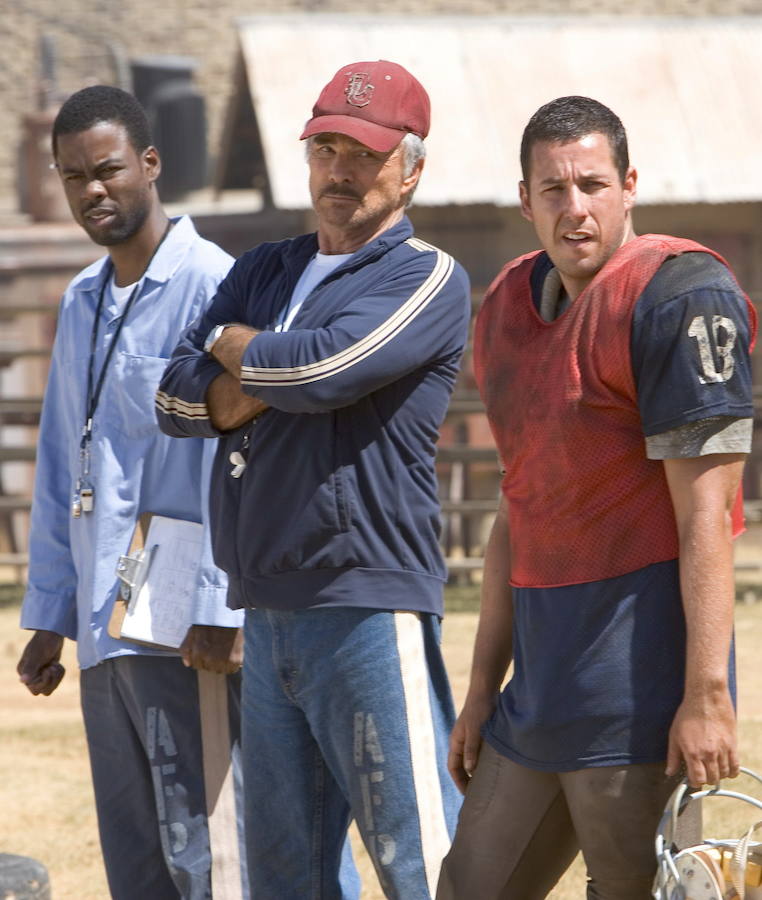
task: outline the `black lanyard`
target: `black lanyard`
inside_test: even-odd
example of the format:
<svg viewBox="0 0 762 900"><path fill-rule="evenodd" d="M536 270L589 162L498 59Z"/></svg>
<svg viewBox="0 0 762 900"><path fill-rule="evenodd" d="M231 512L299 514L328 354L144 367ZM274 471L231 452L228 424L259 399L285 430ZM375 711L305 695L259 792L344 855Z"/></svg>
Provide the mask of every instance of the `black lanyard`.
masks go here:
<svg viewBox="0 0 762 900"><path fill-rule="evenodd" d="M93 389L95 361L100 318L103 306L106 288L113 272L113 262L109 260L106 273L101 286L91 333L86 402L86 416L81 439L81 450L85 451L87 445L91 438L93 420L99 401L108 368L122 329L142 284L142 280L173 224L169 220L165 231L150 257L142 275L134 287L126 303L97 378Z"/></svg>

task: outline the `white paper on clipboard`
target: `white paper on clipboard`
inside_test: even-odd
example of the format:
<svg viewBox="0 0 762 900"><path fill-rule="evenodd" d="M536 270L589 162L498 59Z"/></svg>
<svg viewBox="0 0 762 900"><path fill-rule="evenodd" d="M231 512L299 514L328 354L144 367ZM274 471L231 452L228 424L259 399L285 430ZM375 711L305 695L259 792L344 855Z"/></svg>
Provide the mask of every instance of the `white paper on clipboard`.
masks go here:
<svg viewBox="0 0 762 900"><path fill-rule="evenodd" d="M192 606L196 585L196 576L202 552L202 524L153 514L145 537L144 549L151 556L144 582L137 596L131 597L121 625L121 638L178 649L192 623Z"/></svg>

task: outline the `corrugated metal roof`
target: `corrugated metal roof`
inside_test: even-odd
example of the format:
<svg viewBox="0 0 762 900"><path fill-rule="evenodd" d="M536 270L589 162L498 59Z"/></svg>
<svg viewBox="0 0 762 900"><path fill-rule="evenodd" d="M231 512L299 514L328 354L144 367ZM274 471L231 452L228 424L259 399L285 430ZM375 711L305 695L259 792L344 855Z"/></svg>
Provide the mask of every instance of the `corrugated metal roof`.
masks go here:
<svg viewBox="0 0 762 900"><path fill-rule="evenodd" d="M341 65L357 60L385 58L401 63L419 78L431 95L433 113L426 169L415 199L425 205L492 203L503 206L517 205L518 152L521 133L530 115L544 102L565 94L587 94L607 104L622 118L628 133L631 159L639 172L639 203L762 201L762 17L674 19L668 18L534 18L461 16L420 17L305 14L248 17L239 21L240 41L275 207L298 210L309 206L303 148L298 136L319 91Z"/></svg>

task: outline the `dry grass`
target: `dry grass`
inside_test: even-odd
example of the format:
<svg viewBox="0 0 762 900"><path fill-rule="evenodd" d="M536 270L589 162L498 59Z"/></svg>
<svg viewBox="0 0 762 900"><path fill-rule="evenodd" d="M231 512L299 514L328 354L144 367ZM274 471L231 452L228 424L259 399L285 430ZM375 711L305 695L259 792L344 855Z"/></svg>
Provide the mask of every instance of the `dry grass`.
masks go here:
<svg viewBox="0 0 762 900"><path fill-rule="evenodd" d="M14 669L26 636L17 629L18 609L8 606L0 611L0 707L3 711L0 734L0 852L32 856L48 867L54 900L104 900L108 895L100 857L84 736L80 720L77 677L73 645L67 641L64 658L68 676L51 698L33 698L19 685ZM737 609L737 650L740 681L740 738L743 763L762 772L762 680L760 676L760 648L762 644L762 603ZM444 650L458 706L465 693L476 621L474 613L452 613L445 620ZM739 815L738 807L719 809L720 801L706 804L707 835L730 836L750 821L749 814ZM584 895L584 873L579 858L550 896L555 900L580 900ZM363 850L357 850L358 862L366 882L362 900L382 900Z"/></svg>

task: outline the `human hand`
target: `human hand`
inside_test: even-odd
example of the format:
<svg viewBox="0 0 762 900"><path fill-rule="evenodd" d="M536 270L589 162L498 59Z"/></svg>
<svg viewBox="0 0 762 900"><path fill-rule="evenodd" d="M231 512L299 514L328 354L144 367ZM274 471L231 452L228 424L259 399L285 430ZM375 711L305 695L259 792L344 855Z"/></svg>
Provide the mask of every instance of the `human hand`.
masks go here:
<svg viewBox="0 0 762 900"><path fill-rule="evenodd" d="M269 407L258 398L243 393L239 380L227 372L223 372L212 381L207 389L205 399L212 423L219 431L229 431L237 428L259 417Z"/></svg>
<svg viewBox="0 0 762 900"><path fill-rule="evenodd" d="M694 788L699 788L705 784L715 784L724 778L737 777L739 770L735 715L729 692L725 690L710 695L686 696L677 711L670 728L666 774L669 776L679 774L681 763L685 764L688 783Z"/></svg>
<svg viewBox="0 0 762 900"><path fill-rule="evenodd" d="M482 742L481 729L494 710L495 699L492 695L488 697L467 697L464 707L457 719L450 737L448 759L447 763L449 772L459 791L464 794L477 763Z"/></svg>
<svg viewBox="0 0 762 900"><path fill-rule="evenodd" d="M50 695L59 685L65 674L65 668L60 662L64 639L62 635L47 630L37 630L27 644L17 665L17 671L21 681L33 695Z"/></svg>
<svg viewBox="0 0 762 900"><path fill-rule="evenodd" d="M220 674L234 674L240 670L243 660L243 629L204 625L193 625L189 629L180 649L184 665Z"/></svg>
<svg viewBox="0 0 762 900"><path fill-rule="evenodd" d="M240 384L240 372L244 354L250 342L258 335L260 331L242 323L229 323L219 335L212 345L211 356L219 362L236 380Z"/></svg>

